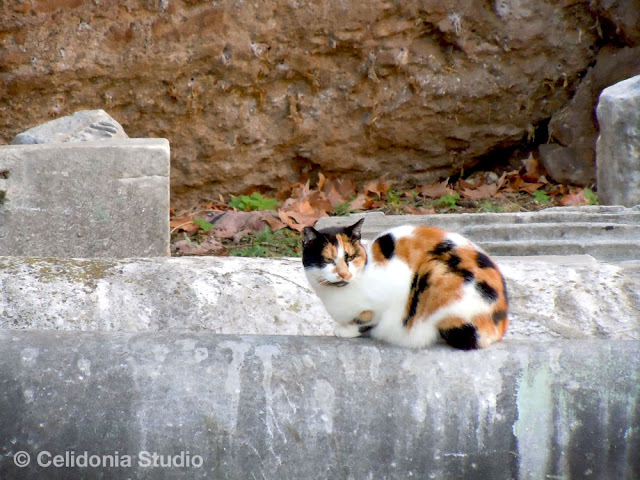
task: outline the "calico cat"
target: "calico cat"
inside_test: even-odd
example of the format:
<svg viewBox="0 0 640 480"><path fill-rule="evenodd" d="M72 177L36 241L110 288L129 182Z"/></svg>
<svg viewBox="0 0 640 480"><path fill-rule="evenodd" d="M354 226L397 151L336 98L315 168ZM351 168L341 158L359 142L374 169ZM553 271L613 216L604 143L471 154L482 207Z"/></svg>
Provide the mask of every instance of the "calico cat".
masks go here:
<svg viewBox="0 0 640 480"><path fill-rule="evenodd" d="M369 336L403 346L419 348L433 344L440 336L450 346L465 350L485 347L501 339L508 326L507 308L508 304L506 285L498 268L486 253L461 235L434 227L420 226L400 226L382 233L365 249L361 242L362 220L345 228L337 227L318 230L308 226L303 233L303 263L306 275L312 287L336 322L335 334L344 337Z"/></svg>

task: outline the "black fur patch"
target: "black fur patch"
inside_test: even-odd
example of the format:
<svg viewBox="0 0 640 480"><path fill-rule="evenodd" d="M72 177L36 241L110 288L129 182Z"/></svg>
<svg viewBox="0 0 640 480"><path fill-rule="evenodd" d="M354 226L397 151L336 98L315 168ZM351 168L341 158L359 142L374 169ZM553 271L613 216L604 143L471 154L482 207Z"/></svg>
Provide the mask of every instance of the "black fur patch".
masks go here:
<svg viewBox="0 0 640 480"><path fill-rule="evenodd" d="M478 252L476 260L478 267L482 269L491 268L495 269L496 267L494 263L489 257L489 256L482 252Z"/></svg>
<svg viewBox="0 0 640 480"><path fill-rule="evenodd" d="M476 329L473 325L467 324L460 327L446 330L441 330L440 335L447 344L455 348L463 350L470 350L478 348L477 339L477 333Z"/></svg>
<svg viewBox="0 0 640 480"><path fill-rule="evenodd" d="M468 283L474 280L474 274L469 270L464 268L460 268L461 258L457 255L451 254L444 261L447 265L450 271L455 274L459 275L463 277L465 283Z"/></svg>
<svg viewBox="0 0 640 480"><path fill-rule="evenodd" d="M419 275L416 273L413 277L410 289L410 294L411 296L409 310L406 317L403 321L403 326L407 327L409 321L415 314L417 309L418 297L416 294L416 291L419 279Z"/></svg>
<svg viewBox="0 0 640 480"><path fill-rule="evenodd" d="M497 291L486 282L483 281L476 284L476 289L485 300L492 302L496 301L498 299L498 295Z"/></svg>
<svg viewBox="0 0 640 480"><path fill-rule="evenodd" d="M370 332L374 327L373 325L369 325L367 326L363 326L359 327L359 332L361 337L370 337Z"/></svg>
<svg viewBox="0 0 640 480"><path fill-rule="evenodd" d="M499 311L495 311L492 315L492 318L494 322L494 324L498 325L499 323L507 318L507 312L503 310L497 310Z"/></svg>
<svg viewBox="0 0 640 480"><path fill-rule="evenodd" d="M390 234L385 234L377 239L376 242L378 245L383 256L387 259L391 258L393 256L395 249L395 242L393 238Z"/></svg>
<svg viewBox="0 0 640 480"><path fill-rule="evenodd" d="M436 246L431 253L435 256L440 256L452 250L455 246L454 242L450 240L445 240L436 245Z"/></svg>
<svg viewBox="0 0 640 480"><path fill-rule="evenodd" d="M420 277L417 273L414 275L411 286L411 301L407 315L403 321L403 326L407 327L411 318L412 318L416 315L417 309L421 294L429 287L429 272Z"/></svg>
<svg viewBox="0 0 640 480"><path fill-rule="evenodd" d="M304 246L303 250L302 261L305 268L315 267L320 268L324 267L326 265L326 261L322 254L322 250L328 242L326 239L319 239L308 244Z"/></svg>
<svg viewBox="0 0 640 480"><path fill-rule="evenodd" d="M470 271L466 269L460 269L455 272L463 277L465 283L469 283L473 281L474 279L474 274Z"/></svg>
<svg viewBox="0 0 640 480"><path fill-rule="evenodd" d="M461 262L461 258L458 255L452 254L445 261L447 265L452 272L456 272Z"/></svg>

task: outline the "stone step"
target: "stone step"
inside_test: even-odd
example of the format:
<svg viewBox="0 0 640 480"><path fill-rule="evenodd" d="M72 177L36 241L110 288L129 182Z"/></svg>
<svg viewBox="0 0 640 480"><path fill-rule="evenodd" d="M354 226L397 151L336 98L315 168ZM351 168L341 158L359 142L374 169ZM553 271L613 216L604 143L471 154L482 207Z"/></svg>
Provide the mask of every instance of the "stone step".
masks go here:
<svg viewBox="0 0 640 480"><path fill-rule="evenodd" d="M319 219L315 227L320 228L349 225L364 217L363 238L371 239L383 231L398 225L430 225L461 233L484 248L493 255L561 255L588 254L602 260L615 261L640 259L640 207L628 208L617 206L593 206L553 208L537 212L469 214L414 215L402 215L386 216L381 213L353 214L347 217L327 217Z"/></svg>
<svg viewBox="0 0 640 480"><path fill-rule="evenodd" d="M308 286L300 259L223 258L219 257L136 259L121 260L0 257L0 329L29 330L40 329L126 331L210 331L223 334L302 335L332 335L333 324L320 301ZM510 326L506 338L546 340L560 338L578 339L583 338L640 339L640 262L605 263L588 256L558 257L496 257L508 285L510 300Z"/></svg>
<svg viewBox="0 0 640 480"><path fill-rule="evenodd" d="M640 245L636 239L626 241L620 240L606 241L608 240L575 241L560 239L554 240L496 241L476 241L478 245L494 256L526 256L549 255L551 251L555 255L591 255L597 258L617 259L634 258L640 258Z"/></svg>
<svg viewBox="0 0 640 480"><path fill-rule="evenodd" d="M612 222L600 223L575 222L570 224L569 228L565 228L566 224L548 223L524 224L499 224L499 229L493 224L476 224L464 226L456 231L460 233L473 238L475 242L489 242L501 240L506 241L521 241L525 240L544 241L555 240L559 241L568 240L578 240L582 242L587 238L605 242L610 238L614 240L637 240L640 236L640 224L617 224Z"/></svg>
<svg viewBox="0 0 640 480"><path fill-rule="evenodd" d="M302 478L311 480L331 478L532 479L555 478L602 478L630 479L640 478L640 341L603 340L505 341L482 351L463 352L443 347L414 351L388 346L371 340L307 337L227 336L210 333L158 333L0 331L0 438L5 439L0 457L0 478L116 478L193 479Z"/></svg>

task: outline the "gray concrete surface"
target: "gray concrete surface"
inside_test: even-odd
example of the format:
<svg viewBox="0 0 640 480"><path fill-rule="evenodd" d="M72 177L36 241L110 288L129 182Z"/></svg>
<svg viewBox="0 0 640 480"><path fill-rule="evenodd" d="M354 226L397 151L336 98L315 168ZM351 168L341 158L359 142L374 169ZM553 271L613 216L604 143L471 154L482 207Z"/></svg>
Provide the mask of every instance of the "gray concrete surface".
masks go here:
<svg viewBox="0 0 640 480"><path fill-rule="evenodd" d="M131 331L208 331L227 334L300 335L332 335L333 324L320 301L307 284L300 259L277 259L204 257L112 260L0 257L0 329L41 329ZM640 339L640 262L605 263L588 256L558 257L496 257L506 280L509 291L511 325L506 338L534 338L539 339L572 338Z"/></svg>
<svg viewBox="0 0 640 480"><path fill-rule="evenodd" d="M355 214L345 217L326 217L318 220L316 228L351 224L364 216L363 237L370 240L385 229L400 225L430 225L458 232L473 241L493 255L510 256L553 255L590 255L601 260L615 261L640 259L640 207L628 208L620 206L588 206L552 208L537 212L466 214L416 215L400 215L386 216L380 213Z"/></svg>
<svg viewBox="0 0 640 480"><path fill-rule="evenodd" d="M378 344L374 340L300 337L221 336L209 333L161 334L0 331L0 402L0 477L27 479L107 478L330 479L508 479L583 478L629 480L640 478L640 342L587 340L505 341L482 351L462 352L444 347L415 351ZM84 456L98 466L81 468L68 466ZM26 460L25 451L32 461L20 469L13 462ZM187 458L200 466L179 467ZM102 456L118 457L119 467L111 460Z"/></svg>
<svg viewBox="0 0 640 480"><path fill-rule="evenodd" d="M119 123L102 109L97 110L86 110L75 112L74 114L58 118L32 128L17 135L12 141L11 145L88 141L112 139L124 139L129 138Z"/></svg>
<svg viewBox="0 0 640 480"><path fill-rule="evenodd" d="M640 204L640 74L604 89L600 95L597 108L597 115L600 133L596 145L596 155L598 194L601 201L606 204L619 204L629 206Z"/></svg>
<svg viewBox="0 0 640 480"><path fill-rule="evenodd" d="M169 142L164 139L128 139L70 143L58 143L0 146L0 255L121 258L128 257L165 256L169 254Z"/></svg>

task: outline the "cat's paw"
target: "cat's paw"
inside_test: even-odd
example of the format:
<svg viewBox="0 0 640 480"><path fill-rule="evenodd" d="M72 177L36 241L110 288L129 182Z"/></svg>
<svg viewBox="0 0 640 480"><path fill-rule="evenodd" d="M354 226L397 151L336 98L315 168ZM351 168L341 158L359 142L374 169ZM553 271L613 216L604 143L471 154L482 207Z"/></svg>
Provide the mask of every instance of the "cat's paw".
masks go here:
<svg viewBox="0 0 640 480"><path fill-rule="evenodd" d="M360 330L358 325L352 324L346 325L336 325L334 328L334 335L344 338L352 338L360 336Z"/></svg>
<svg viewBox="0 0 640 480"><path fill-rule="evenodd" d="M369 310L365 310L360 313L358 318L353 320L353 322L359 325L364 325L370 323L373 319L374 315L373 311Z"/></svg>

